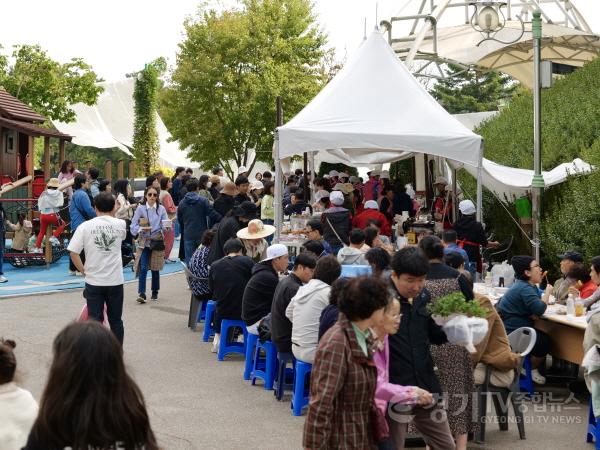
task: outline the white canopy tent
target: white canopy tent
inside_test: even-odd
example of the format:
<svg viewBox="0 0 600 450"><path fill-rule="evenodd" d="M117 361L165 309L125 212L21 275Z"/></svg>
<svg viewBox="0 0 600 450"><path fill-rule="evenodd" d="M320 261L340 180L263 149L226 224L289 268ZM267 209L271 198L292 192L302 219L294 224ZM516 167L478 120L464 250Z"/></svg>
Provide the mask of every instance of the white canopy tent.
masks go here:
<svg viewBox="0 0 600 450"><path fill-rule="evenodd" d="M415 153L435 155L462 163L475 169L481 168L482 148L481 137L473 133L443 109L436 100L431 97L397 57L382 35L375 30L367 39L353 57L327 86L298 114L286 124L277 129L274 154L279 179L276 183L276 208L281 208L281 178L280 163L282 159L307 152L316 153L321 161L340 162L351 165L388 163L405 158ZM481 215L481 184L478 182L478 215ZM281 210L276 212L276 220L281 221Z"/></svg>
<svg viewBox="0 0 600 450"><path fill-rule="evenodd" d="M134 106L133 94L135 81L132 77L122 81L111 83L104 82L98 84L105 89L100 95L96 104L92 106L80 103L71 106L77 116L75 122L67 123L53 121L54 126L60 131L73 136L72 142L78 145L102 148L119 148L128 155L132 156L130 150L133 146ZM160 144L159 161L160 166L173 168L180 166L198 168L199 164L189 160L186 150L181 150L177 141L169 141L172 137L157 113L156 124Z"/></svg>

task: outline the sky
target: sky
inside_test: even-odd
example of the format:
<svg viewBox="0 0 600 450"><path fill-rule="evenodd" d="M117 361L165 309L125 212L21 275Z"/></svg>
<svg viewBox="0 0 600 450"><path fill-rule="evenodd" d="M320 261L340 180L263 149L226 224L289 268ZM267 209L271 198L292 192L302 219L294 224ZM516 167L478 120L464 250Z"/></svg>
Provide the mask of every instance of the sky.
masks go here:
<svg viewBox="0 0 600 450"><path fill-rule="evenodd" d="M0 42L6 54L14 44L40 44L56 61L65 62L74 57L81 57L93 67L99 77L109 81L121 80L128 73L143 69L144 64L160 56L168 57L170 65L174 64L178 44L183 38L183 23L185 18L196 13L201 0L104 0L100 2L85 0L21 0L2 3L2 13L5 20L0 29ZM379 21L401 11L413 13L410 9L417 0L314 0L315 8L320 26L329 35L329 46L335 48L339 59L351 56L363 39L366 18L368 33L376 25L376 9ZM600 33L600 0L574 0L575 4L586 18L592 29ZM211 0L221 8L234 4L235 0Z"/></svg>

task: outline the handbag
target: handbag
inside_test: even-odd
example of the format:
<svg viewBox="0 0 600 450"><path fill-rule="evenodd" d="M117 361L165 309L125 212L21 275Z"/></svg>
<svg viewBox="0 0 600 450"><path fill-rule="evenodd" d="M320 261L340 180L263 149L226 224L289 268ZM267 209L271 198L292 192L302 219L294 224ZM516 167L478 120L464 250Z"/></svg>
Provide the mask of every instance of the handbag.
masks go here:
<svg viewBox="0 0 600 450"><path fill-rule="evenodd" d="M159 238L155 238L157 239L152 238L150 239L149 246L150 250L155 251L165 251L165 245L164 240L161 235L161 237Z"/></svg>
<svg viewBox="0 0 600 450"><path fill-rule="evenodd" d="M389 426L385 417L382 411L372 402L370 410L371 433L376 443L382 442L389 438L390 434L389 430Z"/></svg>

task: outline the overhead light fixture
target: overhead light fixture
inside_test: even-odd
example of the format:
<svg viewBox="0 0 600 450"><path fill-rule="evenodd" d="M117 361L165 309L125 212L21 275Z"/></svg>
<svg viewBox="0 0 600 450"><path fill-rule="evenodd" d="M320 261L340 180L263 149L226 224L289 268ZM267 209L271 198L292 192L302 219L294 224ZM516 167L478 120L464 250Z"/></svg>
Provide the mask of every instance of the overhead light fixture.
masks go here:
<svg viewBox="0 0 600 450"><path fill-rule="evenodd" d="M474 11L471 17L471 24L472 28L481 33L485 38L476 45L479 46L483 41L492 40L507 44L517 42L524 35L524 24L519 15L517 17L521 25L521 33L518 38L508 42L503 41L496 38L496 34L506 27L506 18L502 9L507 5L507 1L493 0L479 0L477 1L472 1L468 4L474 7Z"/></svg>

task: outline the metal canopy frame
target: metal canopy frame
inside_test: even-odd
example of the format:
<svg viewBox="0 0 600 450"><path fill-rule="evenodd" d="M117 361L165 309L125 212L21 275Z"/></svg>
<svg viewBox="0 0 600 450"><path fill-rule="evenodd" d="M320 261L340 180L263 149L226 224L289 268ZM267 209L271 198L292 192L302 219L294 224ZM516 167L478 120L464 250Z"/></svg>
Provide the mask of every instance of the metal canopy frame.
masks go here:
<svg viewBox="0 0 600 450"><path fill-rule="evenodd" d="M487 57L495 56L496 60L488 68L442 57L438 53L438 36L439 22L448 11L462 8L464 12L463 23L454 23L454 25L470 25L472 13L471 0L439 0L436 5L433 0L412 0L413 4L417 5L416 14L394 16L387 20L381 21L380 26L386 31L390 45L406 43L406 47L395 50L399 57L403 60L417 78L428 79L448 79L444 64L452 64L462 67L466 71L472 68L484 73L493 70L503 71L505 67L532 62L530 41L524 41L499 49L497 55L491 54ZM526 23L531 21L530 16L535 10L540 10L545 23L561 26L582 32L594 34L584 17L575 6L572 0L506 0L507 4L504 10L507 22L519 17ZM556 58L571 61L582 64L590 58L578 58L584 51L599 53L600 49L592 44L599 39L592 36L579 35L561 37L560 47L571 49L577 51L568 57L550 45L541 44L543 52L551 49ZM393 37L392 32L395 23L410 24L410 30L407 35L400 37ZM506 54L520 62L496 65ZM421 48L425 42L432 51L426 51ZM586 43L572 43L573 39L582 40Z"/></svg>

